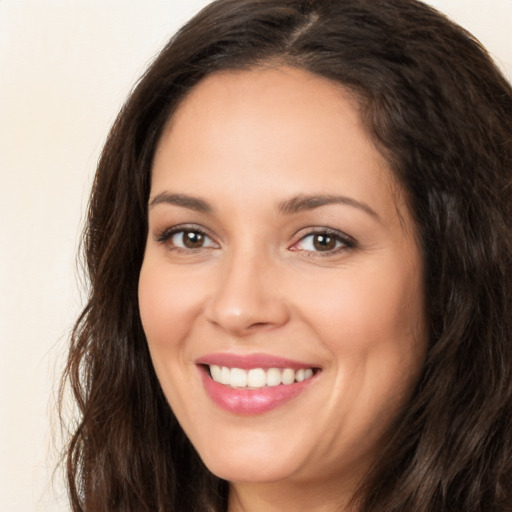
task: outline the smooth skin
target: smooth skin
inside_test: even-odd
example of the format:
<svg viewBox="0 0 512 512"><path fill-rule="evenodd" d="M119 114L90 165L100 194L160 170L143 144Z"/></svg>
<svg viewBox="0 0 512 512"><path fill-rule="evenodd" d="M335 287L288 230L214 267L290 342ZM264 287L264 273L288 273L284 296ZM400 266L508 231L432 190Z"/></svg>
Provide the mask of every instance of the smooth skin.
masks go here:
<svg viewBox="0 0 512 512"><path fill-rule="evenodd" d="M171 408L208 468L215 474L231 482L229 512L337 511L348 502L363 475L374 461L397 415L406 406L424 362L426 336L422 262L415 235L415 228L401 188L363 128L355 99L343 88L320 77L288 66L212 74L199 83L174 114L159 143L153 165L148 219L149 231L139 286L140 312L154 367ZM215 405L206 393L195 361L204 355L218 352L240 354L264 353L300 361L321 369L305 392L273 410L257 415L234 414Z"/></svg>

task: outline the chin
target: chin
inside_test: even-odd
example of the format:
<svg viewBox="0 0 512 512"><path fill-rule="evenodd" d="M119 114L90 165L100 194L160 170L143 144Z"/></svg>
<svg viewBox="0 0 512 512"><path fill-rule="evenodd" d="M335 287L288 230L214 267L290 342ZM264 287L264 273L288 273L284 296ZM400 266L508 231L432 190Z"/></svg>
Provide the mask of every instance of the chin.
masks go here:
<svg viewBox="0 0 512 512"><path fill-rule="evenodd" d="M287 480L291 477L290 472L281 467L268 466L266 467L256 467L242 461L238 461L232 464L228 463L223 463L211 465L207 465L208 469L215 475L220 478L233 483L271 483L279 481Z"/></svg>
<svg viewBox="0 0 512 512"><path fill-rule="evenodd" d="M294 477L302 465L295 460L290 460L285 454L277 452L265 455L262 451L256 451L251 454L247 450L232 448L223 453L208 453L203 457L203 461L208 468L214 475L227 481L235 483L269 483L279 481L287 480Z"/></svg>

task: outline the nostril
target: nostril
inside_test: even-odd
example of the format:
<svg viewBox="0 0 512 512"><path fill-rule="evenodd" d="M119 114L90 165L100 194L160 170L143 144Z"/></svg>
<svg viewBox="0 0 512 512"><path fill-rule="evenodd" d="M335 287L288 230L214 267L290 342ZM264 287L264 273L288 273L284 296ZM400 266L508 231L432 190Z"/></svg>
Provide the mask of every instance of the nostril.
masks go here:
<svg viewBox="0 0 512 512"><path fill-rule="evenodd" d="M251 328L258 328L265 327L271 325L270 323L266 322L255 322L248 327Z"/></svg>

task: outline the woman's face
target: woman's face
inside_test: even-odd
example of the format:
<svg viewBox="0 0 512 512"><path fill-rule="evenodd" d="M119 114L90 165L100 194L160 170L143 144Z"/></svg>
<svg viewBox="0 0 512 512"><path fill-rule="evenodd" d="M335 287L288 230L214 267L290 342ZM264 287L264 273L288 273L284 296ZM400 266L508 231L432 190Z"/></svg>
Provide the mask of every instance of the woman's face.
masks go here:
<svg viewBox="0 0 512 512"><path fill-rule="evenodd" d="M424 359L426 332L422 280L422 265L411 218L403 196L388 167L365 133L355 101L342 88L320 77L292 68L215 73L201 82L183 102L162 135L154 160L149 207L149 231L139 286L140 311L154 367L169 404L196 449L212 472L232 482L291 482L334 481L342 477L356 478L376 456L392 423L409 398Z"/></svg>

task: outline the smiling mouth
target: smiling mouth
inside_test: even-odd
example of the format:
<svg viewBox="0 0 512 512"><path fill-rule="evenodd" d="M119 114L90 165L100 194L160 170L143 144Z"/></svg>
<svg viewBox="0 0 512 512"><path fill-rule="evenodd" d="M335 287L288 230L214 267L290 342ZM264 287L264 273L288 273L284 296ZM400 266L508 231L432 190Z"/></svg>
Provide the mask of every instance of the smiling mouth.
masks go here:
<svg viewBox="0 0 512 512"><path fill-rule="evenodd" d="M310 379L320 370L317 368L302 368L298 369L288 368L260 368L244 369L232 367L213 365L203 365L210 376L215 382L237 389L259 389L268 387L287 386L305 381Z"/></svg>
<svg viewBox="0 0 512 512"><path fill-rule="evenodd" d="M313 386L323 369L312 365L267 354L252 354L246 355L219 353L206 355L195 361L200 372L205 391L209 397L216 405L232 414L251 416L266 413L287 403L300 396Z"/></svg>

